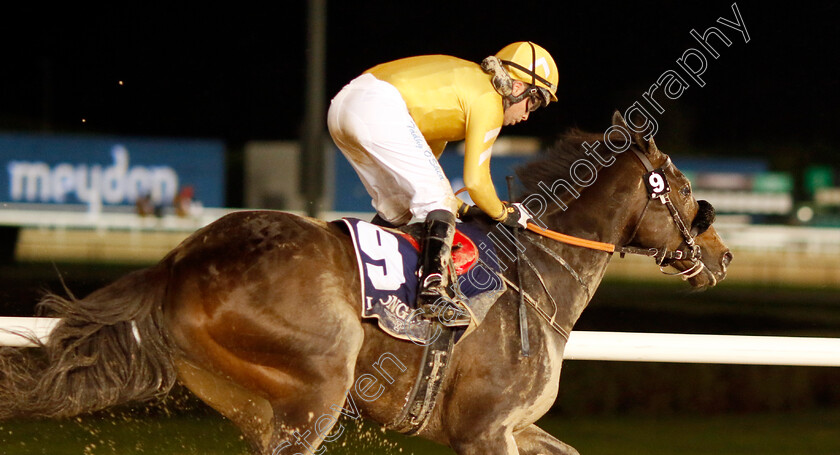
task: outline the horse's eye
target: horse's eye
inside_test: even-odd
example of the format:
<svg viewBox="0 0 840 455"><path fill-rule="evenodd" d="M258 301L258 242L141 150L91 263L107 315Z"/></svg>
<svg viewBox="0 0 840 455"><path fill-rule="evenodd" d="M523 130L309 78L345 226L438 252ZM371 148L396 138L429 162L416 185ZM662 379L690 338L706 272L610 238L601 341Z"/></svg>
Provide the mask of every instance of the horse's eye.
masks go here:
<svg viewBox="0 0 840 455"><path fill-rule="evenodd" d="M691 191L690 186L686 186L680 189L680 193L684 196L688 197L691 193Z"/></svg>

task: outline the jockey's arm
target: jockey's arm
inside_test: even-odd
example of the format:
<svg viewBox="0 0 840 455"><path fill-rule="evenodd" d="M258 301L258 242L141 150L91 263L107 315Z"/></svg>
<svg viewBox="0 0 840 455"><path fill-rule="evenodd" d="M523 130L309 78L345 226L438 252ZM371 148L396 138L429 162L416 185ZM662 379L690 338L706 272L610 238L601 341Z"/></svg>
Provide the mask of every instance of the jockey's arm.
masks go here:
<svg viewBox="0 0 840 455"><path fill-rule="evenodd" d="M467 114L465 141L464 174L464 180L465 186L473 202L488 215L494 218L500 217L504 212L504 207L496 192L492 180L490 169L490 158L492 146L500 131L503 121L503 115L498 96L487 96L472 105Z"/></svg>

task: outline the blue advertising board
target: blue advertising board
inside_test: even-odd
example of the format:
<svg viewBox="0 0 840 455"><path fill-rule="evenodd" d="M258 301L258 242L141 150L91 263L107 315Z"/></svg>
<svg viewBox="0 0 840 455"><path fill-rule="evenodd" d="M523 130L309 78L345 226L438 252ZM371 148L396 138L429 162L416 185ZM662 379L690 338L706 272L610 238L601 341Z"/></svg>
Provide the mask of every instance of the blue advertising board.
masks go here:
<svg viewBox="0 0 840 455"><path fill-rule="evenodd" d="M335 188L333 206L335 211L362 212L372 212L371 199L356 173L345 157L338 149L334 147L335 159ZM506 176L515 174L515 169L534 157L522 156L493 156L491 166L491 174L493 183L499 196L503 200L507 199L507 189ZM463 155L447 149L441 156L439 161L455 192L464 187L463 176ZM468 203L473 203L465 191L457 196Z"/></svg>
<svg viewBox="0 0 840 455"><path fill-rule="evenodd" d="M0 163L6 171L0 173L0 202L58 204L75 204L132 205L138 197L149 196L156 205L169 205L180 188L193 187L194 199L209 207L222 207L225 202L225 146L221 141L77 136L48 136L7 134L0 136Z"/></svg>

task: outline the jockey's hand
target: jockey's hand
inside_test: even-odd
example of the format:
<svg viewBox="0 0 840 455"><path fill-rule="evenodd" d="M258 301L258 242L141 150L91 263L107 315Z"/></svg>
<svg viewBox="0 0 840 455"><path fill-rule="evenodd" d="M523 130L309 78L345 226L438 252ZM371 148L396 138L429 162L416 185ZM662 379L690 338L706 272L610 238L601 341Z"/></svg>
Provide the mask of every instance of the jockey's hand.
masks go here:
<svg viewBox="0 0 840 455"><path fill-rule="evenodd" d="M531 219L531 215L527 211L520 203L511 203L503 202L504 208L504 212L500 217L495 220L509 227L514 228L520 227L525 229L527 226L527 222Z"/></svg>
<svg viewBox="0 0 840 455"><path fill-rule="evenodd" d="M483 215L484 212L476 206L465 203L462 201L456 213L459 219L465 219L472 218Z"/></svg>

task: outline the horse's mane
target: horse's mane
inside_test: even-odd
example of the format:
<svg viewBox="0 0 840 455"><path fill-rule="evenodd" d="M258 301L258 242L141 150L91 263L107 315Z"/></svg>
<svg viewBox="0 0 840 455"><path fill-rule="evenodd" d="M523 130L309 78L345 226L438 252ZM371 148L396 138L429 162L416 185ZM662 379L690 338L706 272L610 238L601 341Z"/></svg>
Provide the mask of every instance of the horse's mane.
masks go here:
<svg viewBox="0 0 840 455"><path fill-rule="evenodd" d="M577 184L571 173L573 164L582 159L588 161L599 172L604 166L599 161L586 153L585 142L592 146L599 144L595 150L604 160L608 160L610 156L616 155L603 143L604 135L593 133L574 128L564 134L552 145L545 150L540 157L517 168L516 173L525 191L523 198L531 194L546 192L546 187L550 187L559 180L563 180L579 194L576 196L568 190L553 193L566 205L570 205L585 190L586 186ZM628 138L617 133L610 135L611 144L624 150Z"/></svg>

